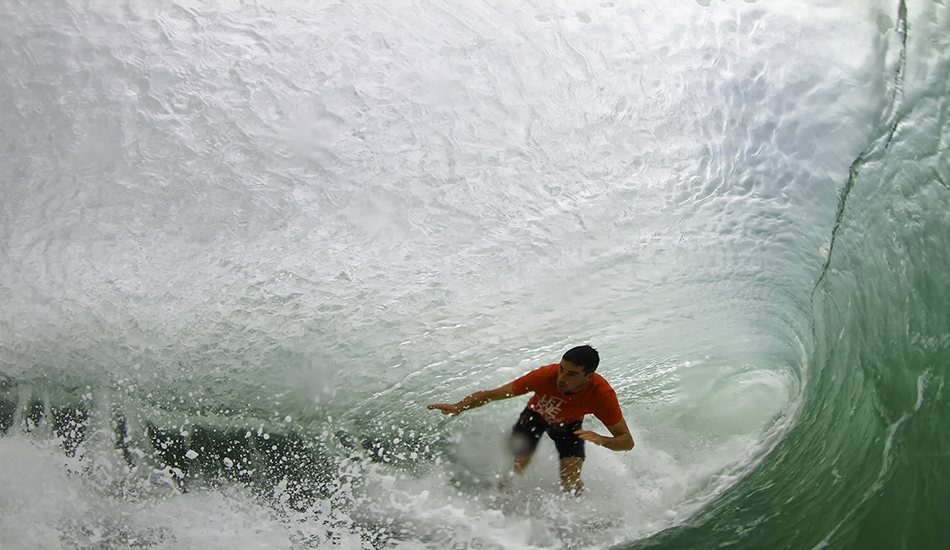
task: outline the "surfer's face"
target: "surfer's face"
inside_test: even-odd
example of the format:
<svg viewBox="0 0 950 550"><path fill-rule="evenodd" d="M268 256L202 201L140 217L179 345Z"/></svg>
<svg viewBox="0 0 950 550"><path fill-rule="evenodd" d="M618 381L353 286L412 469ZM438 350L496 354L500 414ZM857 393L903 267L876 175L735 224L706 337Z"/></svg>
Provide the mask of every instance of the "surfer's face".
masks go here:
<svg viewBox="0 0 950 550"><path fill-rule="evenodd" d="M557 388L561 393L572 394L582 390L593 377L594 373L588 375L584 373L584 369L568 361L561 360L557 380Z"/></svg>

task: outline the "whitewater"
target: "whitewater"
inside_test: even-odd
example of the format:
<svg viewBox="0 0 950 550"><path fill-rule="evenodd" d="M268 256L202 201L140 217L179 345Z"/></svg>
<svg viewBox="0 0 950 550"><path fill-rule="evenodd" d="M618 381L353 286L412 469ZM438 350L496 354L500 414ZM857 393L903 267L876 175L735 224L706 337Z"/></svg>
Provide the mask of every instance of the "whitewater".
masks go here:
<svg viewBox="0 0 950 550"><path fill-rule="evenodd" d="M0 16L0 548L361 549L945 548L950 546L950 397L945 387L950 369L950 12L943 0L739 1L276 1L4 1ZM614 387L637 446L625 454L588 446L582 497L560 494L554 445L545 438L529 471L505 494L496 487L510 467L506 438L526 399L514 397L449 419L425 407L503 385L585 342L601 351L600 372ZM584 428L607 432L589 417Z"/></svg>

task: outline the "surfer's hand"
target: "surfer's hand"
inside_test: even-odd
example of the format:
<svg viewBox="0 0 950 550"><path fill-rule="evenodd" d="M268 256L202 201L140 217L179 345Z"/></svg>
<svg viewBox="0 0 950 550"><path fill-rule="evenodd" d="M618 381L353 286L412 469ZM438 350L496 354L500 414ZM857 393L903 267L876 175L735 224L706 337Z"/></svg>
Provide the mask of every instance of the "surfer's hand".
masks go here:
<svg viewBox="0 0 950 550"><path fill-rule="evenodd" d="M463 409L457 404L431 404L427 406L427 409L432 410L440 410L443 414L447 415L456 416L461 413Z"/></svg>
<svg viewBox="0 0 950 550"><path fill-rule="evenodd" d="M592 431L582 430L578 430L573 433L581 439L595 444L599 446L602 446L606 438Z"/></svg>

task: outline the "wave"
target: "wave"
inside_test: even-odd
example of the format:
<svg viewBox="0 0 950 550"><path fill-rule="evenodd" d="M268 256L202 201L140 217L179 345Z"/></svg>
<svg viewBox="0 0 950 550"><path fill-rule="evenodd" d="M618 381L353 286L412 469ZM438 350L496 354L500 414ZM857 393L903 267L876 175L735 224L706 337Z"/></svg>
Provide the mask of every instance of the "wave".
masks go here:
<svg viewBox="0 0 950 550"><path fill-rule="evenodd" d="M939 465L946 457L947 442L937 428L947 420L945 388L948 360L945 288L948 281L945 215L948 197L946 129L947 114L946 57L932 57L933 34L947 21L908 24L906 3L899 4L896 40L899 48L890 105L882 117L882 133L858 156L841 191L828 256L812 295L813 310L812 337L802 409L795 426L754 471L689 522L630 547L707 547L846 548L941 547L947 544L946 533L933 527L946 519L946 478ZM909 81L905 74L915 62L926 66L912 69L921 80Z"/></svg>
<svg viewBox="0 0 950 550"><path fill-rule="evenodd" d="M463 6L366 4L151 6L73 8L69 3L4 7L0 65L7 67L2 115L0 322L0 545L94 547L430 548L945 547L948 500L946 420L948 237L948 12L937 3L900 3L893 10L813 2L807 6L602 4L571 8L469 4ZM507 382L583 339L602 349L604 374L616 388L638 444L631 454L591 453L584 468L588 494L578 501L558 494L553 451L544 445L513 496L493 489L508 465L502 442L521 403L504 402L449 421L426 413L425 403Z"/></svg>

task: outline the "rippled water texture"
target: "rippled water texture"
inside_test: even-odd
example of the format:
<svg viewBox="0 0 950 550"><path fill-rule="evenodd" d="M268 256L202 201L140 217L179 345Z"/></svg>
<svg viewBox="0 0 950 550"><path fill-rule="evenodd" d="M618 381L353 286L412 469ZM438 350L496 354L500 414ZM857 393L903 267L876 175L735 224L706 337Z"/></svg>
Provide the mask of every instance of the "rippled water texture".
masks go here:
<svg viewBox="0 0 950 550"><path fill-rule="evenodd" d="M715 548L944 548L950 540L946 377L950 358L948 279L950 13L940 2L557 2L75 2L4 2L0 18L0 546L15 548ZM527 475L507 495L494 488L510 464L503 442L525 399L498 402L450 420L424 407L504 384L584 341L597 347L638 445L629 454L589 448L581 499L560 496L553 445L545 440Z"/></svg>

